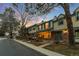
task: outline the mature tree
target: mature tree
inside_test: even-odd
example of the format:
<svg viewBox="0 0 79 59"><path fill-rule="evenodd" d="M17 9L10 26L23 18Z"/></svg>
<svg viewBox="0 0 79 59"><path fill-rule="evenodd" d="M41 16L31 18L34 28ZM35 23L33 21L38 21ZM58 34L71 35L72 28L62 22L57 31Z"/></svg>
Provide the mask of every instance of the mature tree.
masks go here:
<svg viewBox="0 0 79 59"><path fill-rule="evenodd" d="M27 20L30 20L31 19L31 15L30 15L25 11L26 9L25 10L25 5L21 3L22 4L16 3L11 4L13 5L13 7L19 15L20 19L21 17L20 22L21 25L20 26L20 31L19 32L20 36L23 36L24 38L25 34L23 34L27 31L25 30L26 28Z"/></svg>
<svg viewBox="0 0 79 59"><path fill-rule="evenodd" d="M2 28L1 26L2 30L6 31L4 32L9 32L11 39L12 37L12 32L16 31L18 27L19 23L14 17L14 13L16 13L11 9L13 8L6 8L4 13L4 17L2 21Z"/></svg>
<svg viewBox="0 0 79 59"><path fill-rule="evenodd" d="M13 3L13 5L12 3L13 7L19 15L21 23L21 27L26 26L28 20L29 20L33 17L32 13L31 16L27 11L26 13L26 8L24 2L23 4L21 3Z"/></svg>
<svg viewBox="0 0 79 59"><path fill-rule="evenodd" d="M75 46L75 43L74 32L72 20L70 12L70 9L69 4L65 3L61 5L63 8L65 12L65 14L67 25L68 31L69 35L68 33L69 42L70 46Z"/></svg>

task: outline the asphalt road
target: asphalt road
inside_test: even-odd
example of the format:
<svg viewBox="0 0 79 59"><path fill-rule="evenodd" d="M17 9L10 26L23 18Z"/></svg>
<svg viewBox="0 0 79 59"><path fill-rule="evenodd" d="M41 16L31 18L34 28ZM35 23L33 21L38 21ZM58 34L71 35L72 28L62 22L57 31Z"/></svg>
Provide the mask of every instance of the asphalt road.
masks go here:
<svg viewBox="0 0 79 59"><path fill-rule="evenodd" d="M12 40L4 39L5 40L0 40L0 56L45 56L45 55L30 48L20 44Z"/></svg>

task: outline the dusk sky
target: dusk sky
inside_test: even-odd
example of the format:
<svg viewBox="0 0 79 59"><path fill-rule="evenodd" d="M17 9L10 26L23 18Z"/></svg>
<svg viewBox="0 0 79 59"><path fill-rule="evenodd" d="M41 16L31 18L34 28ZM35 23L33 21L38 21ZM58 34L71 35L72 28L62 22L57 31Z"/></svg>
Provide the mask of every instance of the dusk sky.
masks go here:
<svg viewBox="0 0 79 59"><path fill-rule="evenodd" d="M50 10L52 11L48 13L48 14L41 17L40 17L38 22L41 22L42 20L46 21L50 20L54 18L54 16L58 16L60 13L64 13L64 11L62 7L56 7L52 10ZM4 12L6 8L11 7L13 6L9 3L0 3L0 13L3 13ZM79 4L77 3L73 4L72 5L71 3L70 8L71 13L73 13L74 10L78 7L79 7ZM32 20L32 21L27 24L30 24L28 25L33 24L37 22L36 20ZM18 15L18 17L19 17L19 16Z"/></svg>
<svg viewBox="0 0 79 59"><path fill-rule="evenodd" d="M64 11L62 7L57 7L55 8L48 14L47 15L47 20L52 20L50 19L54 18L54 16L58 16L59 14L64 13ZM77 4L71 4L70 6L70 10L71 14L72 14L74 10L78 7L79 7L79 4L75 3ZM46 18L46 17L44 17L42 18Z"/></svg>

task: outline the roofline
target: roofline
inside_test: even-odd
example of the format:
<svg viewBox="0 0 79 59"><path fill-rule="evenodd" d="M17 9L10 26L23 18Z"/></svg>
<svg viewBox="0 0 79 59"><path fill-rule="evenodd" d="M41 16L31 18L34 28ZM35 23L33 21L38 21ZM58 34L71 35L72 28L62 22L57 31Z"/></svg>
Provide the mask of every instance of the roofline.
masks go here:
<svg viewBox="0 0 79 59"><path fill-rule="evenodd" d="M34 24L34 25L27 27L29 28L34 26L35 25L40 25L51 21L55 22L59 20L54 20L54 18L48 21L42 22L39 24ZM79 7L77 7L73 12L71 15L72 17L74 15L77 9L79 9ZM62 13L57 16L58 19L60 15L61 15L65 16L66 15Z"/></svg>

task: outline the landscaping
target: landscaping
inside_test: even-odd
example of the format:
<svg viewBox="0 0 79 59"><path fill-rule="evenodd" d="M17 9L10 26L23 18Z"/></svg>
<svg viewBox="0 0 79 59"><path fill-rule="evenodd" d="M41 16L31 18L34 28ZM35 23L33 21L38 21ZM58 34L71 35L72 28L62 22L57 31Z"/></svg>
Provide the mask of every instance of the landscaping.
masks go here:
<svg viewBox="0 0 79 59"><path fill-rule="evenodd" d="M21 36L15 38L19 40L20 40L24 42L25 42L36 45L37 46L43 45L45 42L45 41L37 39L39 40L37 40L29 38L27 39L23 37L19 37ZM30 39L30 40L29 41L29 39Z"/></svg>
<svg viewBox="0 0 79 59"><path fill-rule="evenodd" d="M66 45L59 44L55 44L53 45L49 45L45 47L43 48L45 48L52 51L62 54L68 56L79 56L79 44L76 44L76 48L72 49L74 48L70 48Z"/></svg>

